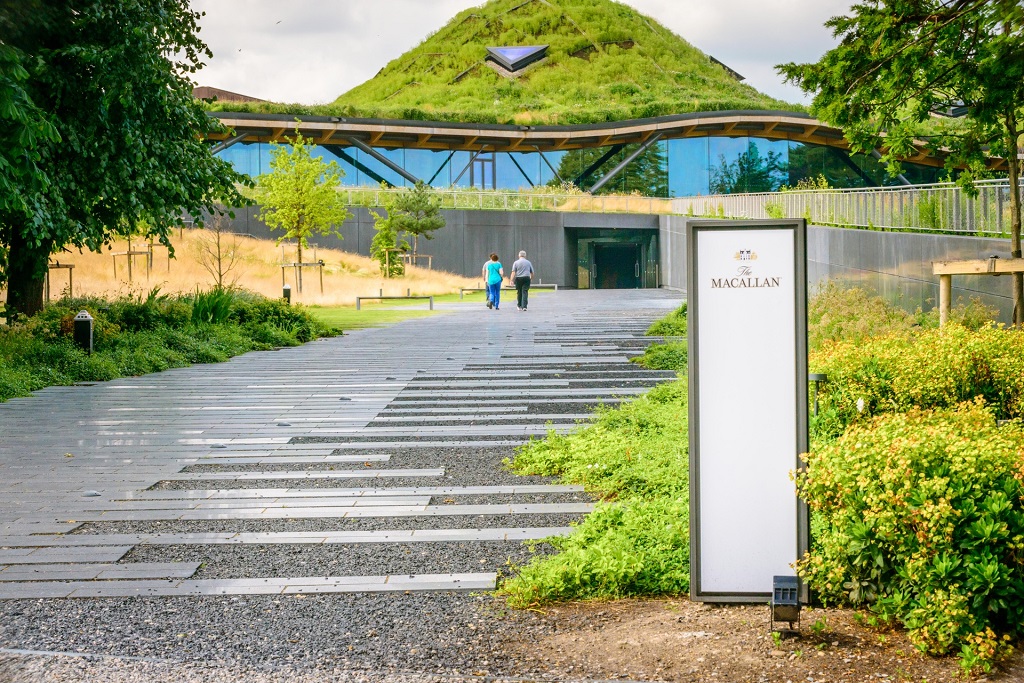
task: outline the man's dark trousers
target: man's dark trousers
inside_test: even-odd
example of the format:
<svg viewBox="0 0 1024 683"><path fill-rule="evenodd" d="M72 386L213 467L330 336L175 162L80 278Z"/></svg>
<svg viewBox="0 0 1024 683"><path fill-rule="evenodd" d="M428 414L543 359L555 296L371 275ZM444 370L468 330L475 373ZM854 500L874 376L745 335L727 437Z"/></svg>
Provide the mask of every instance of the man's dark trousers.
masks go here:
<svg viewBox="0 0 1024 683"><path fill-rule="evenodd" d="M515 277L515 285L517 293L517 307L524 310L527 308L528 300L528 294L531 282L531 277Z"/></svg>

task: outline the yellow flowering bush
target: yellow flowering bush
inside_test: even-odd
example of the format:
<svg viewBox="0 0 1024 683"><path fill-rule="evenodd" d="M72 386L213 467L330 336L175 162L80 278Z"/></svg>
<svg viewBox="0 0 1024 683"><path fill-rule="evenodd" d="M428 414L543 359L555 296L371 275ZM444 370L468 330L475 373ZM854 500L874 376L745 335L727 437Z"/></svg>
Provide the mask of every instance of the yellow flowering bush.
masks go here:
<svg viewBox="0 0 1024 683"><path fill-rule="evenodd" d="M820 412L815 424L817 439L838 437L849 424L883 413L904 412L914 408L945 408L981 397L999 419L1024 417L1024 332L989 326L973 331L951 323L942 329L922 330L912 335L900 333L854 341L825 343L810 354L812 372L828 374L828 381L822 385L819 396Z"/></svg>
<svg viewBox="0 0 1024 683"><path fill-rule="evenodd" d="M937 654L960 650L965 667L984 667L1008 647L996 634L1018 634L1024 622L1024 426L1019 419L997 425L998 402L980 398L952 408L911 410L855 422L843 435L807 454L807 468L796 475L799 491L816 516L816 536L812 551L801 560L799 571L821 600L866 605L886 620L903 623L914 643L923 651ZM945 366L957 377L942 377L916 396L950 396L963 389L958 383L973 372L950 360ZM960 358L988 358L989 367L997 368L996 355L986 355L988 339ZM919 361L908 353L911 367ZM951 336L964 340L960 331Z"/></svg>

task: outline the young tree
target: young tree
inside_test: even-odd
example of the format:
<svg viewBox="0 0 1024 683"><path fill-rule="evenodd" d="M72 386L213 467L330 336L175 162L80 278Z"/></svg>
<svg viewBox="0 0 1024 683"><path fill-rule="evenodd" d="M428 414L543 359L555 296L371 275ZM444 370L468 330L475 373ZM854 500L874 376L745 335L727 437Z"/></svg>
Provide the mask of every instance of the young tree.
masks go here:
<svg viewBox="0 0 1024 683"><path fill-rule="evenodd" d="M922 141L934 150L947 153L947 169L962 168L958 181L969 193L974 191L973 180L986 176L994 155L1004 158L1010 182L1011 232L1011 257L1021 258L1021 222L1019 140L1021 133L1021 107L1024 102L1024 10L1013 0L868 0L852 7L852 16L836 16L826 23L842 41L814 64L783 64L777 68L788 79L815 96L810 111L818 118L843 129L854 150L867 153L880 149L892 175L900 171L899 159L915 156ZM922 123L931 120L933 110L957 104L967 107L963 119L932 127L922 136ZM1024 275L1013 275L1014 324L1024 324Z"/></svg>
<svg viewBox="0 0 1024 683"><path fill-rule="evenodd" d="M202 138L224 129L193 100L191 76L211 54L197 35L198 15L185 0L0 0L0 254L0 283L8 284L7 317L38 312L43 306L43 287L50 255L68 246L98 250L145 220L153 236L169 247L170 228L180 224L183 213L213 212L218 201L234 207L246 203L235 187L249 181L215 156Z"/></svg>
<svg viewBox="0 0 1024 683"><path fill-rule="evenodd" d="M432 233L446 225L445 219L440 213L440 208L433 189L428 185L420 181L413 187L391 195L385 201L385 209L392 226L397 233L404 233L413 237L412 252L412 264L417 263L419 237L429 240L433 237Z"/></svg>
<svg viewBox="0 0 1024 683"><path fill-rule="evenodd" d="M381 273L388 278L404 275L405 269L398 250L407 251L410 247L406 240L399 240L397 231L394 224L394 220L388 215L381 214L371 210L372 215L374 216L376 233L371 243L371 257L377 260L380 264Z"/></svg>
<svg viewBox="0 0 1024 683"><path fill-rule="evenodd" d="M237 272L232 278L230 273L234 272L245 255L239 241L237 234L227 231L223 216L214 216L198 235L194 245L195 255L201 266L211 275L219 289L234 286L241 274Z"/></svg>
<svg viewBox="0 0 1024 683"><path fill-rule="evenodd" d="M312 141L297 132L289 145L271 144L270 173L261 175L257 178L255 198L262 208L258 217L273 229L283 230L284 234L278 239L278 244L285 239L295 239L297 243L297 262L303 263L302 252L308 245L308 238L314 234L341 236L339 227L351 216L338 189L344 173L336 161L325 162L319 157L311 156Z"/></svg>

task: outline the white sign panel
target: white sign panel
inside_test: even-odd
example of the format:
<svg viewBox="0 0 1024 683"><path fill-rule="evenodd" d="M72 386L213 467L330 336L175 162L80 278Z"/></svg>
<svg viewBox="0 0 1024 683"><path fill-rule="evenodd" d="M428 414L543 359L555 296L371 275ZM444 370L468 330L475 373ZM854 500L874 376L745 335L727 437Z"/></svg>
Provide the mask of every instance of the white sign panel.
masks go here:
<svg viewBox="0 0 1024 683"><path fill-rule="evenodd" d="M695 599L714 601L758 601L770 597L773 575L794 575L792 566L806 546L805 513L800 510L790 472L798 466L800 453L806 450L807 407L805 229L803 221L776 222L754 221L701 221L688 223L689 271L691 522L691 593Z"/></svg>

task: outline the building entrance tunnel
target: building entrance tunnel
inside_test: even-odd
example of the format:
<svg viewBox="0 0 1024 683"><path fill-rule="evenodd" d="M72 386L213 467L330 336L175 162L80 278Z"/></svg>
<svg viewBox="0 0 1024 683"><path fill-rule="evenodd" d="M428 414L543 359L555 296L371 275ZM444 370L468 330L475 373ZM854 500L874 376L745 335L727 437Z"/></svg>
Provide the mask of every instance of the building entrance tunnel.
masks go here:
<svg viewBox="0 0 1024 683"><path fill-rule="evenodd" d="M641 288L641 244L595 244L594 265L595 276L594 285L596 289L614 289Z"/></svg>
<svg viewBox="0 0 1024 683"><path fill-rule="evenodd" d="M575 244L577 267L577 287L584 289L617 289L654 288L659 286L658 243L658 233L652 230L628 230L585 229L575 231L570 237L570 244Z"/></svg>

